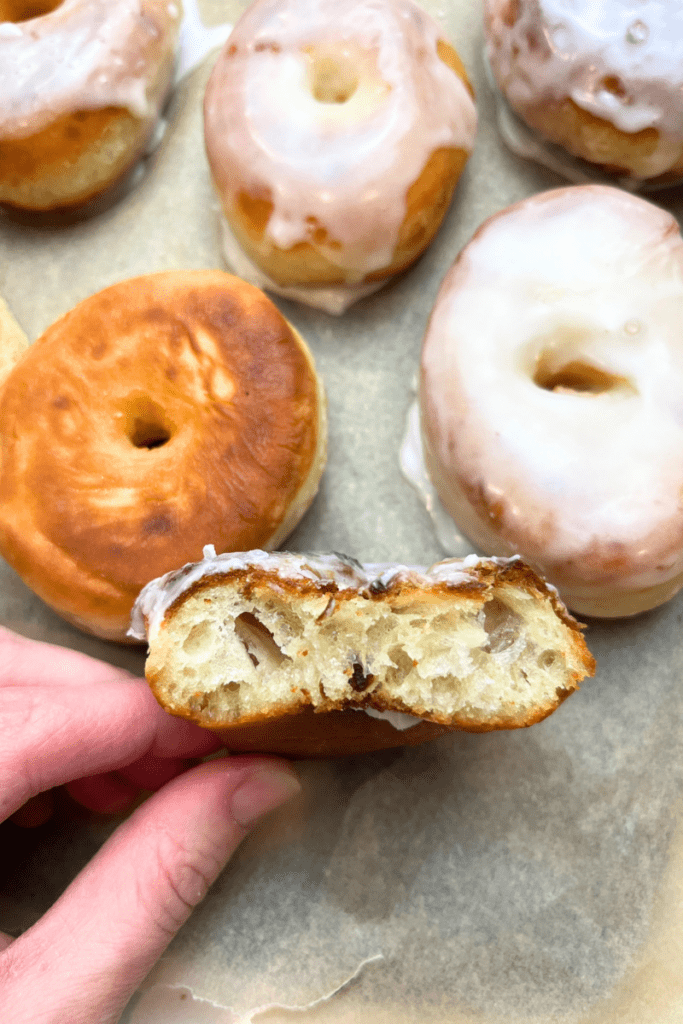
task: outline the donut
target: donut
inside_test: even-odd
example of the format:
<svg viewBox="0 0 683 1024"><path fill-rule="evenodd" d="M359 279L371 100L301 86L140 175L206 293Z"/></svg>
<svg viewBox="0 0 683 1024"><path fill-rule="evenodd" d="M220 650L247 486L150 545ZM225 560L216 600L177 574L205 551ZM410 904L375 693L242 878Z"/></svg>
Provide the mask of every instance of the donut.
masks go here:
<svg viewBox="0 0 683 1024"><path fill-rule="evenodd" d="M0 0L0 204L26 211L49 211L85 203L121 180L144 152L170 87L182 9L181 0Z"/></svg>
<svg viewBox="0 0 683 1024"><path fill-rule="evenodd" d="M485 24L488 59L496 82L513 110L543 137L607 171L637 179L650 179L664 175L673 179L683 174L683 64L679 58L683 43L683 10L680 5L641 0L636 5L617 0L597 4L588 0L485 0Z"/></svg>
<svg viewBox="0 0 683 1024"><path fill-rule="evenodd" d="M167 271L118 283L83 301L42 335L13 368L0 392L0 553L34 592L71 624L109 640L125 640L133 602L144 584L183 561L200 557L204 544L211 542L221 551L279 545L298 522L315 495L325 459L326 427L324 395L306 344L262 292L222 271Z"/></svg>
<svg viewBox="0 0 683 1024"><path fill-rule="evenodd" d="M410 265L429 244L438 229L474 142L476 115L472 92L462 62L435 23L410 0L256 0L239 20L218 59L207 86L204 111L206 151L222 211L228 264L238 258L241 275L250 267L261 285L335 312Z"/></svg>
<svg viewBox="0 0 683 1024"><path fill-rule="evenodd" d="M442 284L423 342L420 388L421 421L427 470L449 514L480 551L498 555L518 553L558 588L565 603L577 614L604 617L631 615L666 602L683 585L683 344L679 333L683 309L683 244L676 221L666 212L640 198L607 186L589 185L549 191L517 203L486 221L459 255Z"/></svg>
<svg viewBox="0 0 683 1024"><path fill-rule="evenodd" d="M218 732L230 750L258 750L295 756L336 756L420 742L452 729L476 732L524 727L546 718L595 668L579 627L552 591L520 560L447 560L427 569L397 565L365 565L342 555L313 555L256 551L218 556L207 546L202 559L147 585L136 602L131 625L134 636L147 639L149 650L145 673L155 696L166 710Z"/></svg>

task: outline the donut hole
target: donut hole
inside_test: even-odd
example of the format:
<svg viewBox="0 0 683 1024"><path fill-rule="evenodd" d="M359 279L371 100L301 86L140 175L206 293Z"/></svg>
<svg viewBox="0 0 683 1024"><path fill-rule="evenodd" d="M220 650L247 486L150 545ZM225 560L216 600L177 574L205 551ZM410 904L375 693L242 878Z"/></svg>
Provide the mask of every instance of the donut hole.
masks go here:
<svg viewBox="0 0 683 1024"><path fill-rule="evenodd" d="M315 100L321 103L332 104L342 104L350 100L358 87L359 81L355 63L345 54L318 54L314 52L310 54L311 60L310 73L310 89Z"/></svg>
<svg viewBox="0 0 683 1024"><path fill-rule="evenodd" d="M588 394L595 395L616 391L627 391L634 394L636 390L628 379L598 367L580 358L572 359L558 366L557 352L543 353L537 363L533 378L534 383L543 390L559 393Z"/></svg>
<svg viewBox="0 0 683 1024"><path fill-rule="evenodd" d="M276 670L284 661L289 660L278 646L272 633L256 616L249 612L241 613L235 620L234 627L237 636L246 650L252 663L256 667L261 666L266 670Z"/></svg>
<svg viewBox="0 0 683 1024"><path fill-rule="evenodd" d="M481 650L489 654L497 654L510 648L519 638L523 623L521 618L513 609L497 598L494 598L486 603L483 610L483 626L489 638Z"/></svg>
<svg viewBox="0 0 683 1024"><path fill-rule="evenodd" d="M171 438L171 432L161 424L156 422L150 422L144 419L135 419L130 437L131 443L137 448L142 448L151 449L161 447L167 443Z"/></svg>
<svg viewBox="0 0 683 1024"><path fill-rule="evenodd" d="M162 447L168 443L175 433L175 426L170 422L163 409L155 402L145 396L134 396L129 399L128 407L125 412L125 433L130 443L137 449L146 449L150 450Z"/></svg>
<svg viewBox="0 0 683 1024"><path fill-rule="evenodd" d="M51 13L62 5L65 0L0 0L0 22L6 22L19 23L44 16Z"/></svg>

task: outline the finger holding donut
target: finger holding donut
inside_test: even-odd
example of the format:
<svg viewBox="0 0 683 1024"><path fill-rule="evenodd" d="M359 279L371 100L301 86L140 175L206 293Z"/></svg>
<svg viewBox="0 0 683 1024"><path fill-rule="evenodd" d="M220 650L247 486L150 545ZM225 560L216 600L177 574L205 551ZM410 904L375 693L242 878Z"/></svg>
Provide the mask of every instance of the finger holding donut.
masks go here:
<svg viewBox="0 0 683 1024"><path fill-rule="evenodd" d="M295 776L283 761L261 757L219 758L173 777L124 821L44 915L16 938L0 933L0 1018L4 1024L67 1021L82 1024L115 1024L132 994L258 818L293 796L300 788ZM0 751L0 823L26 800L39 799L49 787L69 783L77 787L93 773L131 769L145 753L161 757L202 755L215 748L215 740L204 731L168 716L158 707L144 681L76 652L41 644L0 629L0 719L3 741ZM100 810L122 810L121 806L100 806Z"/></svg>

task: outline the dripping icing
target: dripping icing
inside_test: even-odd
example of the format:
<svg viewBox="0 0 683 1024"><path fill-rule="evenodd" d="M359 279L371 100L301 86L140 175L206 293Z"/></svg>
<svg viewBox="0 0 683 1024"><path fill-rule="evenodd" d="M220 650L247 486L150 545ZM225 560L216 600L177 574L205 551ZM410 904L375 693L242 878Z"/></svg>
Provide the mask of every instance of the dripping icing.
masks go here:
<svg viewBox="0 0 683 1024"><path fill-rule="evenodd" d="M405 212L407 188L418 178L432 153L442 147L471 151L476 123L474 104L464 84L436 54L441 32L434 22L407 0L390 5L382 0L366 0L361 4L347 0L303 0L303 5L286 0L275 8L264 0L257 0L240 19L217 63L208 87L205 106L208 152L214 178L226 212L237 207L241 192L273 204L266 229L264 250L274 244L283 250L304 241L340 267L347 282L356 283L390 264ZM355 75L341 102L319 101L311 84L311 65L327 60L332 50L339 61L354 61Z"/></svg>

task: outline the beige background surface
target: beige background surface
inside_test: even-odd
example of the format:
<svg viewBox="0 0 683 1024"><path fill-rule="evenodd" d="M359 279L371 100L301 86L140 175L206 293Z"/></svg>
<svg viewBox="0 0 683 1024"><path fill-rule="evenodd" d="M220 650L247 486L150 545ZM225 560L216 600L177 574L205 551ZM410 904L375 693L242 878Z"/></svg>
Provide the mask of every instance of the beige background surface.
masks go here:
<svg viewBox="0 0 683 1024"><path fill-rule="evenodd" d="M683 702L680 685L682 598L636 620L590 625L587 639L599 662L598 675L546 722L522 733L450 736L415 750L302 766L305 797L248 840L169 951L151 981L188 985L201 1002L178 998L178 1022L226 1023L266 1004L302 1007L329 994L374 956L347 987L310 1011L271 1010L254 1018L268 1024L296 1021L491 1024L507 1021L654 1024L682 1021L683 854L679 802L683 772ZM419 266L339 320L282 301L278 304L308 340L328 387L331 431L329 464L317 502L288 544L295 550L341 550L363 560L430 563L441 556L430 521L398 469L398 452L425 325L440 280L460 248L485 217L519 198L563 182L511 155L499 140L481 59L480 12L471 0L453 0L431 8L457 46L476 86L480 119L477 147L440 235ZM106 213L82 223L48 231L0 219L0 291L31 340L75 302L118 279L163 268L220 266L215 215L201 135L201 97L210 61L182 83L171 102L169 129L141 184ZM30 835L0 832L9 862L0 884L0 929L17 933L36 919L101 842L113 824L67 816ZM0 621L25 634L72 646L141 672L141 654L84 637L52 615L4 565L0 565ZM240 5L215 1L201 4L206 22L233 21ZM683 211L678 192L657 196L672 213ZM155 1018L140 1002L135 1021Z"/></svg>

